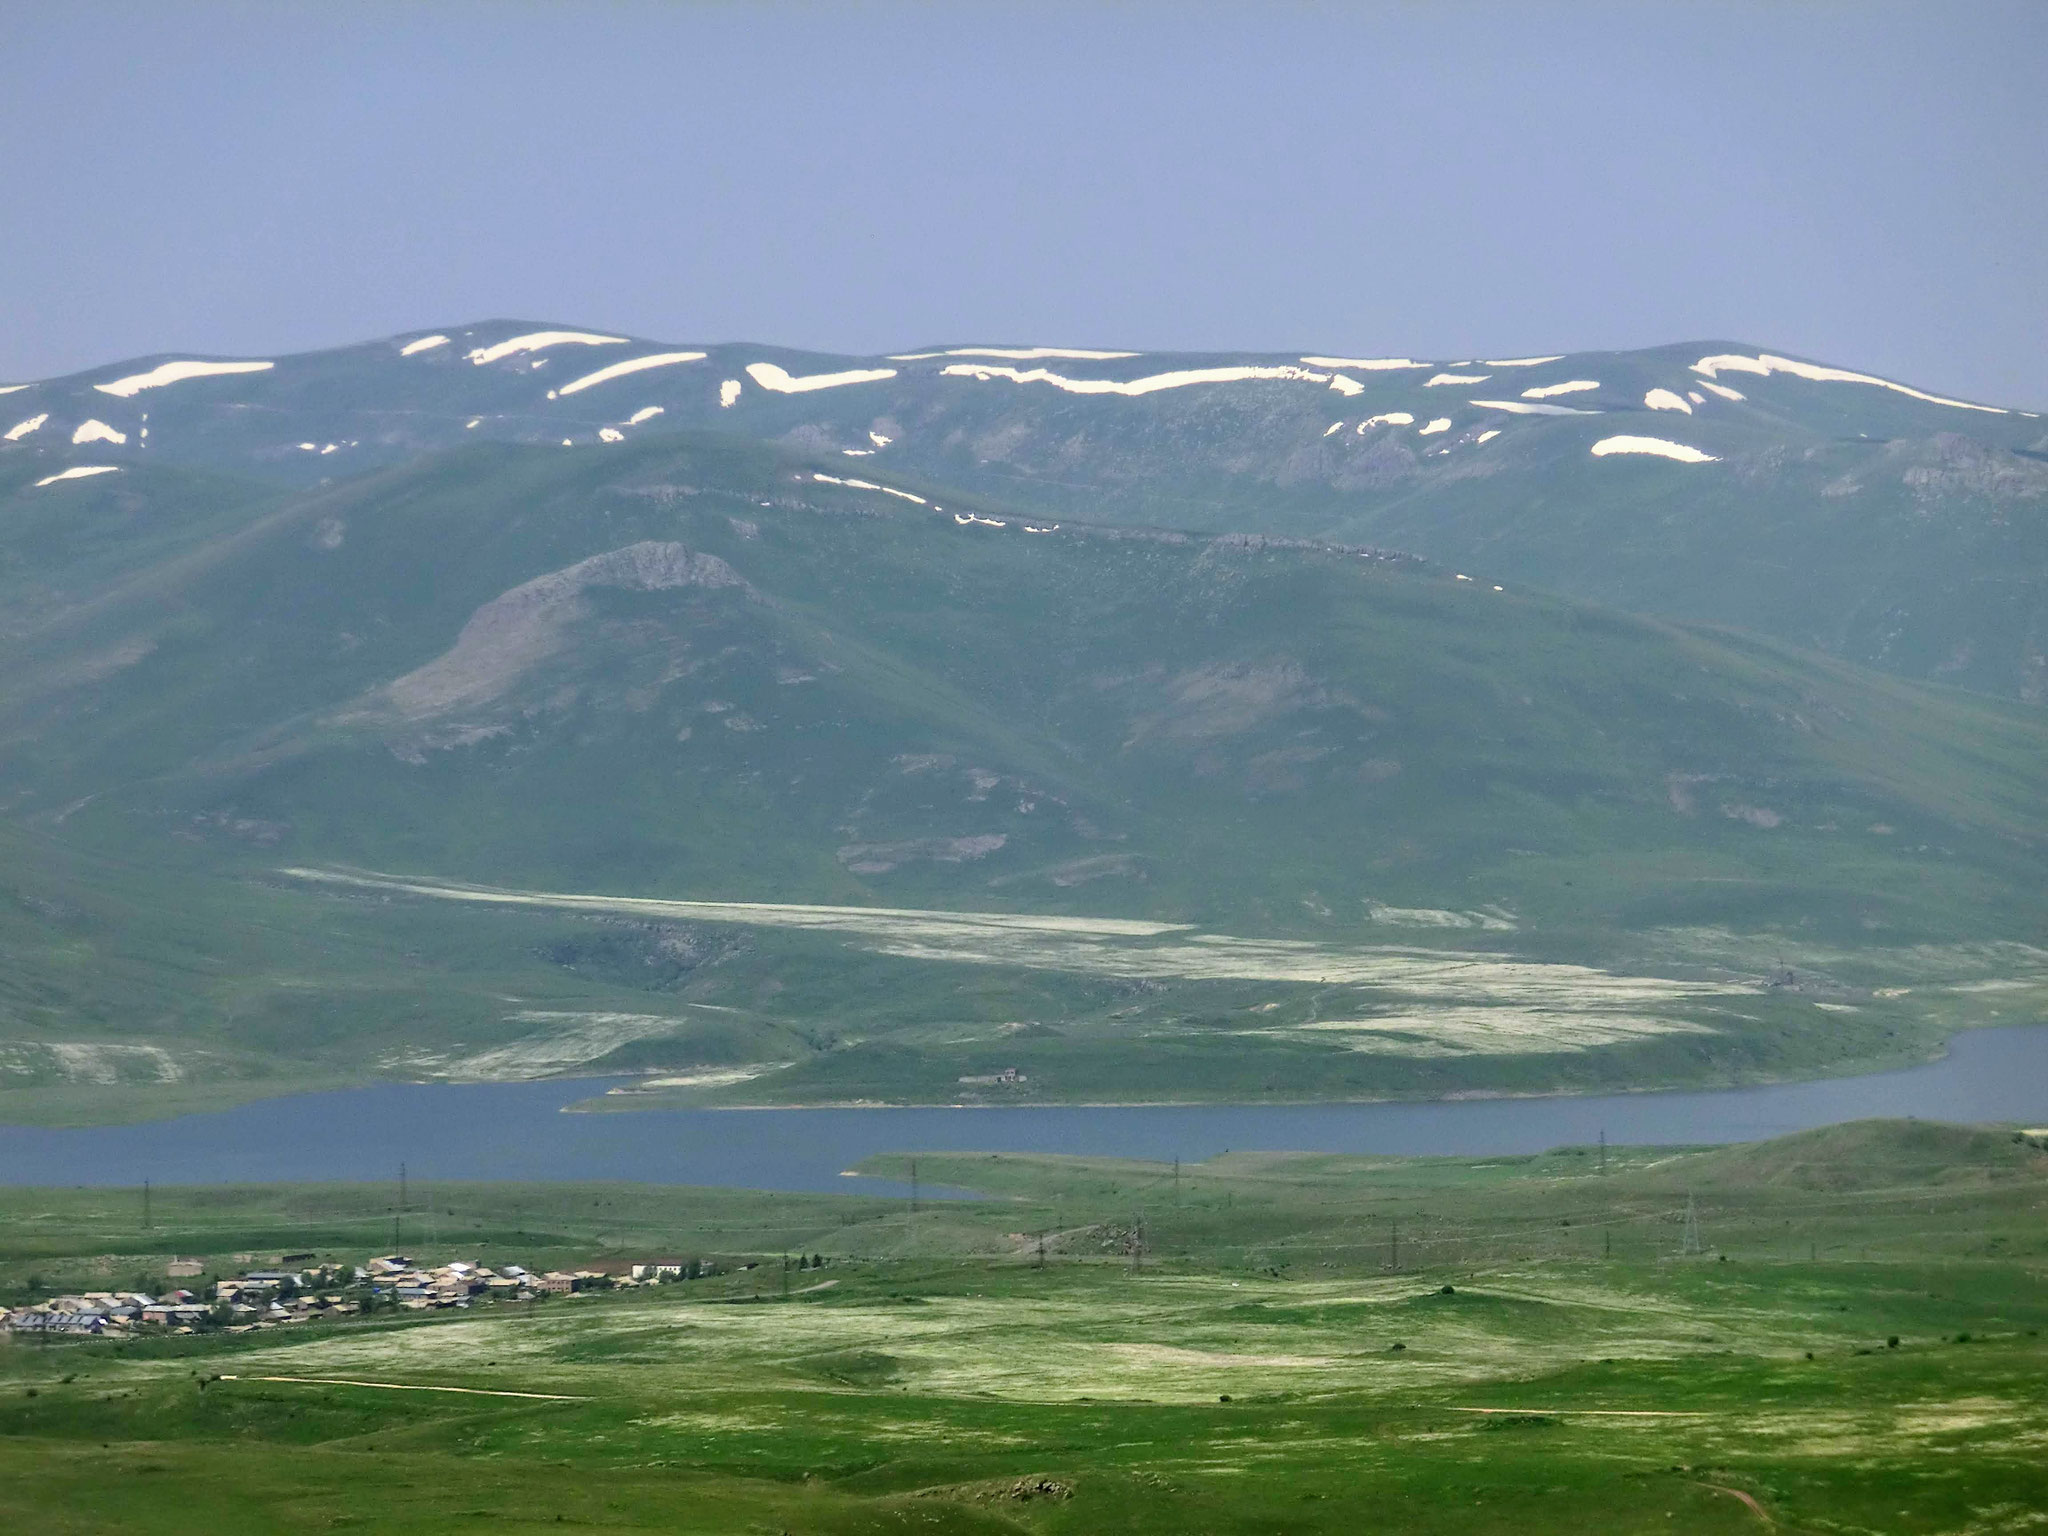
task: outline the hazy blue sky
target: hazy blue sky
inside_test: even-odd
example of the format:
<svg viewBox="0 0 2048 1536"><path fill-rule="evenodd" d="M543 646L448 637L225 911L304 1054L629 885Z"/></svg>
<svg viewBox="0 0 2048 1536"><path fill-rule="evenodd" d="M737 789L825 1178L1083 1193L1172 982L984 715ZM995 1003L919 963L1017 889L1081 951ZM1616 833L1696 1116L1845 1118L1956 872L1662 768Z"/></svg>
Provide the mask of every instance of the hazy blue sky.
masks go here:
<svg viewBox="0 0 2048 1536"><path fill-rule="evenodd" d="M2048 395L2048 4L1777 3L1204 5L413 3L404 5L0 0L0 128L8 214L0 222L0 378L24 378L172 348L264 355L498 314L578 322L675 340L752 339L851 352L994 339L1159 349L1314 349L1456 357L1725 337L1769 345L1971 396L2040 406Z"/></svg>

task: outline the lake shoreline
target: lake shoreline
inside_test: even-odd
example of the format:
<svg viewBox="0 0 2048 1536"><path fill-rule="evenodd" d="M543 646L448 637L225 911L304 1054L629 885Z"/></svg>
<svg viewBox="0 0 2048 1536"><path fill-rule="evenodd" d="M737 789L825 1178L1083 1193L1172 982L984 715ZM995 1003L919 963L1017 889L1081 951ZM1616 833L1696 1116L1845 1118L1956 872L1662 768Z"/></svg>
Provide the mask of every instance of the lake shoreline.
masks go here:
<svg viewBox="0 0 2048 1536"><path fill-rule="evenodd" d="M0 1130L89 1129L150 1124L315 1094L362 1091L391 1086L492 1088L603 1083L602 1090L561 1105L561 1113L578 1116L707 1111L782 1113L803 1111L1020 1110L1103 1110L1354 1107L1536 1101L1567 1101L1620 1096L1727 1092L1838 1081L1912 1070L1945 1060L1957 1039L1986 1031L2048 1026L2044 1024L1969 1024L1940 1037L1902 1043L1897 1051L1843 1060L1838 1070L1673 1079L1653 1082L1556 1088L1473 1088L1433 1094L1356 1096L986 1100L934 1099L851 1099L723 1101L643 1091L632 1085L673 1069L654 1069L633 1073L563 1073L540 1077L345 1077L312 1073L303 1078L92 1086L63 1083L0 1089Z"/></svg>
<svg viewBox="0 0 2048 1536"><path fill-rule="evenodd" d="M387 1084L266 1099L169 1120L88 1128L0 1127L0 1183L89 1185L395 1182L404 1163L415 1186L445 1182L630 1182L811 1192L846 1189L841 1173L876 1155L956 1152L1069 1154L1136 1160L1197 1162L1230 1150L1377 1156L1519 1155L1557 1147L1701 1145L1755 1140L1849 1120L1902 1118L2024 1125L2048 1125L2048 1025L1967 1030L1937 1060L1889 1072L1739 1088L1346 1103L1069 1105L940 1106L726 1110L652 1107L625 1114L560 1113L564 1108L622 1084L618 1078L487 1084Z"/></svg>
<svg viewBox="0 0 2048 1536"><path fill-rule="evenodd" d="M665 1111L745 1112L953 1110L1089 1110L1196 1109L1229 1106L1259 1108L1418 1105L1587 1099L1629 1095L1729 1092L1860 1078L1914 1070L1947 1059L1958 1038L1988 1029L2048 1027L2048 1021L2038 1025L1970 1025L1938 1039L1931 1050L1905 1049L1882 1056L1848 1059L1839 1071L1683 1079L1641 1084L1555 1089L1463 1089L1440 1094L1247 1098L1241 1097L1137 1099L1040 1099L1034 1100L866 1099L729 1102L672 1097L623 1085L561 1107L564 1114L602 1114ZM518 1080L530 1082L573 1081L562 1077Z"/></svg>

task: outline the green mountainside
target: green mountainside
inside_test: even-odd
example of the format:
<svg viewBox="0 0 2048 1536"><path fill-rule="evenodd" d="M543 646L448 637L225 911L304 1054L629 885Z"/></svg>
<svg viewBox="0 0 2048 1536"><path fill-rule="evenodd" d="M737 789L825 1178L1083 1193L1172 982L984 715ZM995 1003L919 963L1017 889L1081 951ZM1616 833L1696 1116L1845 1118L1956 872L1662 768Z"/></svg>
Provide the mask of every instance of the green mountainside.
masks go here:
<svg viewBox="0 0 2048 1536"><path fill-rule="evenodd" d="M871 469L971 490L1049 520L1284 535L1401 549L1510 586L1537 586L1633 611L1749 629L1884 670L2041 704L2048 696L2048 430L2034 413L1957 400L1729 341L1530 359L1424 361L1297 354L1127 354L1024 347L955 347L863 359L741 344L675 345L524 321L492 321L313 354L226 364L151 358L12 389L0 414L0 472L34 481L63 470L166 463L300 488L339 480L479 438L553 447L614 446L681 427L732 432Z"/></svg>
<svg viewBox="0 0 2048 1536"><path fill-rule="evenodd" d="M646 1070L645 1094L760 1100L1332 1097L1733 1080L1910 1058L1957 1025L2026 1016L2048 992L2039 855L2048 824L2048 720L2027 706L1902 680L1748 635L1623 614L1366 545L1056 517L883 463L730 436L667 430L583 447L472 441L329 484L297 487L136 454L118 472L49 483L50 459L0 459L0 576L16 594L0 701L0 1075L0 1115L50 1118L390 1073L483 1077ZM1719 466L1584 458L1599 472L1696 474ZM255 374L166 385L168 391L240 388Z"/></svg>

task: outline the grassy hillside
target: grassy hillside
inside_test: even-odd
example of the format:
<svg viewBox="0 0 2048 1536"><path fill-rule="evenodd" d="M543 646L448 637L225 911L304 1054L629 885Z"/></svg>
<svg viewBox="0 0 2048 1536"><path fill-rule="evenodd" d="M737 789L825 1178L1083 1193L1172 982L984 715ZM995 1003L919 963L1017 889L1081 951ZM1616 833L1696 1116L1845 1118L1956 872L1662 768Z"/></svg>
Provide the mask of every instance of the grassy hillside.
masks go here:
<svg viewBox="0 0 2048 1536"><path fill-rule="evenodd" d="M1896 1059L2039 988L2047 728L2032 711L1897 681L1756 639L1634 618L1354 547L1043 522L932 485L718 437L678 435L574 453L486 444L273 504L246 500L21 626L0 697L16 954L6 1003L17 1078L56 1072L33 1041L161 1046L177 1058L99 1052L111 1079L421 1071L509 1075L574 1066L766 1068L792 1097L949 1098L959 1078L1024 1063L1051 1096L1315 1096L1735 1078ZM43 490L103 508L107 476Z"/></svg>
<svg viewBox="0 0 2048 1536"><path fill-rule="evenodd" d="M403 1521L412 1528L890 1531L1552 1531L2025 1532L2041 1505L2041 1221L2048 1153L2008 1130L1872 1122L1813 1137L1715 1151L1571 1149L1509 1160L1232 1158L1181 1167L1045 1158L948 1158L943 1172L994 1194L910 1212L902 1201L619 1186L440 1186L399 1214L415 1257L579 1266L653 1256L710 1258L722 1274L653 1291L150 1342L0 1343L0 1512L21 1528L255 1531ZM0 1190L0 1288L131 1287L183 1252L226 1274L294 1252L350 1264L387 1249L396 1190L326 1186L157 1191L150 1230L132 1192ZM1793 1186L1772 1173L1842 1153L1861 1169L1853 1189ZM823 1268L785 1271L784 1255L820 1253ZM1688 1195L1701 1242L1685 1252Z"/></svg>

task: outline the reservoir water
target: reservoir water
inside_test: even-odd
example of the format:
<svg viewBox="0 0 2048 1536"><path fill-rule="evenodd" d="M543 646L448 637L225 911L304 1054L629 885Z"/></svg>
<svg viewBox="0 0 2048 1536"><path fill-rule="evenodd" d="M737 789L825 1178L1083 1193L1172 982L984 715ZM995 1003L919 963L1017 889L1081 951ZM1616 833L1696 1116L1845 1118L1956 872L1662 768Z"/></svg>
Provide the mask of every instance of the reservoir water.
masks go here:
<svg viewBox="0 0 2048 1536"><path fill-rule="evenodd" d="M846 1182L840 1173L875 1153L961 1150L1068 1153L1196 1162L1231 1149L1474 1156L1533 1152L1564 1144L1688 1144L1754 1140L1840 1121L1885 1116L2048 1125L2048 1024L1964 1032L1939 1061L1891 1073L1716 1091L1366 1104L707 1110L561 1114L563 1107L603 1092L618 1080L452 1085L388 1085L286 1097L146 1124L70 1129L0 1126L0 1184L105 1185L385 1180L404 1162L413 1177L436 1180L623 1180L803 1191L895 1189L882 1181Z"/></svg>

